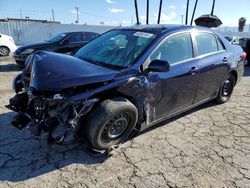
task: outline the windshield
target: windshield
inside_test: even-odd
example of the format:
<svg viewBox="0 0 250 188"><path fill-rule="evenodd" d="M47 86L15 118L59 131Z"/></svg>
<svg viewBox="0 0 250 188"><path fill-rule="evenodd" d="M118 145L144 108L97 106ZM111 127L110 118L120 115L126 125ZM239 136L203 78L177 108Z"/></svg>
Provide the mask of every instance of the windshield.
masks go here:
<svg viewBox="0 0 250 188"><path fill-rule="evenodd" d="M67 35L65 33L61 33L61 34L56 35L49 39L48 41L51 42L59 42Z"/></svg>
<svg viewBox="0 0 250 188"><path fill-rule="evenodd" d="M124 68L130 65L134 62L136 58L140 56L142 53L150 44L156 36L154 34L142 32L131 30L113 30L95 39L80 49L75 55L75 57L103 66L111 67L116 68Z"/></svg>

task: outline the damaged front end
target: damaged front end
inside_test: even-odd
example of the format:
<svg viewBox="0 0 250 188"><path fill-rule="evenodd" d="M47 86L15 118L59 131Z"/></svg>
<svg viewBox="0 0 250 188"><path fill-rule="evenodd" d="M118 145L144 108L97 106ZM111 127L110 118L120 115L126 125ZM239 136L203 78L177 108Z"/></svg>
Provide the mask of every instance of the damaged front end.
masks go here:
<svg viewBox="0 0 250 188"><path fill-rule="evenodd" d="M18 113L13 119L11 124L19 129L28 128L29 132L36 136L46 136L48 140L57 143L67 142L73 139L77 134L80 127L78 122L91 110L93 106L99 99L91 96L86 97L81 95L92 89L96 88L106 83L115 76L114 72L106 71L106 75L102 77L104 70L96 66L80 60L76 58L59 54L40 51L28 58L27 65L23 72L16 77L13 82L13 88L16 93L14 97L9 100L9 104L6 107ZM65 58L69 62L65 63Z"/></svg>
<svg viewBox="0 0 250 188"><path fill-rule="evenodd" d="M19 113L12 120L12 125L20 129L27 127L30 133L35 136L46 136L49 141L56 143L68 142L74 139L79 128L78 121L86 115L91 109L98 99L91 99L79 101L73 101L69 100L60 94L56 94L51 97L47 97L35 96L32 91L29 90L28 92L24 92L16 94L13 98L10 99L10 104L6 106L8 108Z"/></svg>

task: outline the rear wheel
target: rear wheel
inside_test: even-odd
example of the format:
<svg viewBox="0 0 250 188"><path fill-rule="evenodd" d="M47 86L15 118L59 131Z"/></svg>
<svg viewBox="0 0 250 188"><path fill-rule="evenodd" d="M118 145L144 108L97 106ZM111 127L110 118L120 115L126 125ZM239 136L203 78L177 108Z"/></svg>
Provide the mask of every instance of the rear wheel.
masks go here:
<svg viewBox="0 0 250 188"><path fill-rule="evenodd" d="M116 145L125 141L128 139L135 126L137 122L138 114L137 108L130 102L124 98L115 98L113 99L105 100L91 113L84 126L85 134L88 140L92 147L99 150L105 150L110 148L111 146Z"/></svg>
<svg viewBox="0 0 250 188"><path fill-rule="evenodd" d="M221 104L227 102L230 98L233 92L233 91L235 84L236 80L235 82L235 77L231 73L227 75L223 82L221 86L218 94L216 100L217 103Z"/></svg>
<svg viewBox="0 0 250 188"><path fill-rule="evenodd" d="M7 47L3 46L0 46L0 56L8 56L10 52L10 51Z"/></svg>

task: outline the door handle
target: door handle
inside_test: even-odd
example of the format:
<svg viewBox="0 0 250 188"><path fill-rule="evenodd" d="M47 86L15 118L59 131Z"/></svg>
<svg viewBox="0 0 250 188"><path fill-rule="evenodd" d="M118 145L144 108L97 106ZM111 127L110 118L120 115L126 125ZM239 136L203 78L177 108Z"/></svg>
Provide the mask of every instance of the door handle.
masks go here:
<svg viewBox="0 0 250 188"><path fill-rule="evenodd" d="M190 73L195 74L197 72L198 68L196 67L191 67L189 71Z"/></svg>
<svg viewBox="0 0 250 188"><path fill-rule="evenodd" d="M224 57L223 60L224 63L227 63L228 61L227 57Z"/></svg>

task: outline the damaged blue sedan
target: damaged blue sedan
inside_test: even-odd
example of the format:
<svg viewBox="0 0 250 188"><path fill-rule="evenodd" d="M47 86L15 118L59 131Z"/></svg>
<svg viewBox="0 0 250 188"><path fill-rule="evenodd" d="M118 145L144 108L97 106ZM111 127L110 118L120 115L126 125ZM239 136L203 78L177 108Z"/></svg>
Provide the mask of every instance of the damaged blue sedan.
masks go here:
<svg viewBox="0 0 250 188"><path fill-rule="evenodd" d="M12 124L19 129L26 127L36 136L46 136L51 143L64 143L76 138L84 138L93 149L100 150L107 150L112 146L126 141L134 131L140 131L213 99L218 103L226 103L230 98L235 86L240 80L244 71L243 63L245 55L239 46L232 45L222 36L213 30L203 27L172 25L143 25L118 28L101 35L84 46L73 56L41 51L36 52L27 59L25 70L14 79L13 85L16 95L10 101L8 108L19 113L13 119Z"/></svg>

